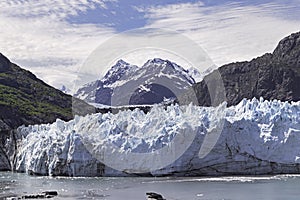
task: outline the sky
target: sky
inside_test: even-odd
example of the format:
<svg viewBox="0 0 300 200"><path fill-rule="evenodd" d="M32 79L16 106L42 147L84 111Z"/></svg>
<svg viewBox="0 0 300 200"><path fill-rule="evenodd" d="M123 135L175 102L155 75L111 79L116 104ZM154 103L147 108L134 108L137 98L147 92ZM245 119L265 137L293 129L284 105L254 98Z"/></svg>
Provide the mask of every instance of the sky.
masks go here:
<svg viewBox="0 0 300 200"><path fill-rule="evenodd" d="M122 58L133 64L141 65L152 57L160 57L171 59L179 64L184 65L190 60L195 53L194 48L187 52L189 58L178 59L173 55L193 44L197 44L216 66L220 66L232 62L248 60L268 52L272 52L280 40L291 33L300 31L300 0L289 0L285 1L273 0L264 0L260 1L254 0L233 1L223 0L132 0L1 0L0 5L0 52L6 56L13 62L33 72L40 78L54 87L59 88L64 85L72 89L81 72L87 73L90 80L100 77L117 59ZM167 29L170 35L179 35L174 39L174 43L167 47L163 37L159 37L161 47L151 51L144 46L139 46L141 36L135 31L140 29L161 30ZM125 47L123 54L118 46L110 46L112 42L121 41L123 46L136 46L135 52ZM90 62L91 55L99 59L93 62L94 68L100 68L100 71L83 70ZM142 35L143 41L148 40L149 35ZM119 55L107 56L116 53L115 49L119 49ZM172 54L164 55L169 49L173 50ZM205 67L199 69L204 71Z"/></svg>

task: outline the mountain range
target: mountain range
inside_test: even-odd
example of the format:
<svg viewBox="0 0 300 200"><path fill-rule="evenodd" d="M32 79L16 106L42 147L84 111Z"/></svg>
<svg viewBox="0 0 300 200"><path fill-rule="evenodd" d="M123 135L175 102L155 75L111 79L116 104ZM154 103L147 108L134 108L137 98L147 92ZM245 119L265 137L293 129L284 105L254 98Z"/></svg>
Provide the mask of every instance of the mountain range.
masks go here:
<svg viewBox="0 0 300 200"><path fill-rule="evenodd" d="M78 90L75 96L89 103L93 103L100 104L117 106L130 105L145 105L160 103L165 100L176 99L177 96L182 94L196 82L190 74L199 76L199 72L195 70L191 71L186 70L175 63L168 60L164 60L159 58L155 58L147 61L141 68L130 64L120 59L105 75L102 79L89 83Z"/></svg>
<svg viewBox="0 0 300 200"><path fill-rule="evenodd" d="M107 73L102 79L87 85L78 91L76 96L81 98L88 102L95 102L109 105L113 102L116 106L122 103L137 104L150 104L159 102L167 98L175 98L180 92L187 100L187 104L191 93L195 93L198 99L199 105L207 106L212 105L211 97L219 94L210 94L207 85L215 81L215 74L219 73L224 85L226 98L228 105L236 105L244 98L250 99L262 97L267 100L277 99L283 101L300 101L300 89L298 86L300 82L300 32L291 35L281 40L273 53L268 53L251 61L231 63L223 66L204 77L203 81L196 83L189 72L171 61L159 59L152 59L147 62L141 67L131 65L121 60L116 63ZM75 114L84 114L94 112L95 108L78 99L64 93L46 84L30 72L21 68L15 64L11 63L4 55L0 54L0 131L8 130L22 125L46 123L54 122L58 118L65 120L69 120L73 118L74 106L74 100L77 102L79 110L75 110ZM111 91L117 92L116 97ZM100 112L107 112L110 110L103 110Z"/></svg>
<svg viewBox="0 0 300 200"><path fill-rule="evenodd" d="M236 105L244 98L249 99L262 97L267 100L296 101L300 101L300 89L298 85L300 82L300 32L291 35L281 40L278 45L272 53L267 53L250 61L232 63L222 66L215 70L210 70L204 78L199 73L192 70L186 70L174 63L170 61L157 58L148 61L141 67L131 65L121 60L116 63L107 73L103 79L90 83L79 89L75 96L84 100L89 103L95 103L108 105L141 104L148 104L159 103L165 99L176 99L180 97L182 102L187 104L191 102L195 94L198 100L197 105L204 106L218 105L223 101L227 101L229 106ZM162 74L174 83L176 83L175 87L171 86L166 79L159 84L154 83L162 80L161 76ZM200 82L195 83L193 75L197 76ZM135 91L130 90L135 87ZM177 94L173 93L177 90ZM115 94L116 97L112 99Z"/></svg>

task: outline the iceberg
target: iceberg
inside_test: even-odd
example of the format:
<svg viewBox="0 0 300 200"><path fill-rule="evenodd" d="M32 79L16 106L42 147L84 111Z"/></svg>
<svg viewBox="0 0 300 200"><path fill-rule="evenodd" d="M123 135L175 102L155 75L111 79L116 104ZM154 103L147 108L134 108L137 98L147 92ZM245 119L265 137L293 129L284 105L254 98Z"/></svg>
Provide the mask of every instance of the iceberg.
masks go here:
<svg viewBox="0 0 300 200"><path fill-rule="evenodd" d="M284 173L300 173L300 102L283 102L276 100L270 101L254 99L250 100L243 99L238 105L226 108L226 103L216 107L202 107L191 105L182 106L172 105L165 108L156 104L147 114L138 109L131 111L121 111L116 114L109 113L103 114L99 113L88 115L83 117L77 116L68 123L58 119L55 123L51 124L24 126L19 127L17 131L16 151L12 164L15 171L33 174L56 176L130 176L134 175L163 176L237 175L277 174ZM204 148L209 149L206 153L202 154ZM208 141L213 141L211 145L207 147ZM214 136L213 140L205 141Z"/></svg>

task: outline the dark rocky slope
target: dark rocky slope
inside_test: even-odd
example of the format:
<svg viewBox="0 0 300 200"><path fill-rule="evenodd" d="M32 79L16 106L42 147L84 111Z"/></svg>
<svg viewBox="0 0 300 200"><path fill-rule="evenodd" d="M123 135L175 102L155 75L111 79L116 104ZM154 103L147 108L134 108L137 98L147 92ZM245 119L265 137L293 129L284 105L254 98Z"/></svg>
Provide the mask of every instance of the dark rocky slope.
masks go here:
<svg viewBox="0 0 300 200"><path fill-rule="evenodd" d="M16 65L12 63L5 57L1 53L0 58L0 104L1 130L4 130L17 127L23 124L29 124L54 121L57 118L61 118L67 120L71 119L72 114L70 108L72 107L68 103L69 96L63 94L47 85L38 79L30 72L22 69Z"/></svg>
<svg viewBox="0 0 300 200"><path fill-rule="evenodd" d="M9 61L4 55L0 54L0 132L2 133L10 130L16 128L21 125L37 124L54 122L58 118L65 120L69 120L73 118L73 114L85 114L93 110L93 108L82 101L76 99L69 95L67 95L60 91L48 85L36 77L35 75L28 71L23 69ZM74 105L79 105L80 110L72 109Z"/></svg>
<svg viewBox="0 0 300 200"><path fill-rule="evenodd" d="M215 105L224 99L220 97L223 90L213 88L221 86L215 84L220 74L224 85L226 98L225 98L229 106L238 104L243 98L251 99L254 97L258 98L261 97L268 100L277 99L283 101L300 101L300 32L291 35L281 40L277 47L272 54L268 53L262 56L246 62L238 62L225 65L216 70L204 78L204 81L195 84L193 88L197 96L200 105L208 106L211 105ZM216 97L220 98L212 103L212 99ZM208 90L208 86L214 89Z"/></svg>

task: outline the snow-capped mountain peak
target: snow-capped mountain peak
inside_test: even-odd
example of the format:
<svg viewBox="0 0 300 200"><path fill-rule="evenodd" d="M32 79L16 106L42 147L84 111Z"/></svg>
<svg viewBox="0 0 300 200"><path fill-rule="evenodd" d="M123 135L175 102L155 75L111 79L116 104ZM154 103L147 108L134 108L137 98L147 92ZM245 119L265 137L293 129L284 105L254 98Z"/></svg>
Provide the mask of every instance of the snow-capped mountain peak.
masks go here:
<svg viewBox="0 0 300 200"><path fill-rule="evenodd" d="M171 62L170 61L159 58L152 58L154 59L149 59L144 65L155 64L159 65L157 64L163 64L167 62Z"/></svg>
<svg viewBox="0 0 300 200"><path fill-rule="evenodd" d="M113 96L114 104L122 105L129 104L150 104L162 102L164 98L173 99L196 82L185 69L173 62L159 58L155 58L147 61L141 68L130 64L122 60L117 61L115 65L110 68L103 78L93 83L78 90L76 96L90 103L95 103L99 104L112 105L112 96ZM175 90L177 94L175 96L174 92ZM119 100L124 102L118 102Z"/></svg>
<svg viewBox="0 0 300 200"><path fill-rule="evenodd" d="M166 74L174 74L174 73L185 78L188 83L193 84L195 83L195 81L192 76L190 76L187 70L173 62L159 58L155 58L147 61L142 67L143 68L151 68L149 67L155 68L152 70L158 70ZM156 68L158 69L155 69Z"/></svg>
<svg viewBox="0 0 300 200"><path fill-rule="evenodd" d="M132 65L128 63L121 59L117 61L115 65L111 67L107 73L105 75L101 81L106 84L108 84L113 83L120 79L123 75L130 73L131 73L136 70L137 70L138 67L134 65Z"/></svg>

